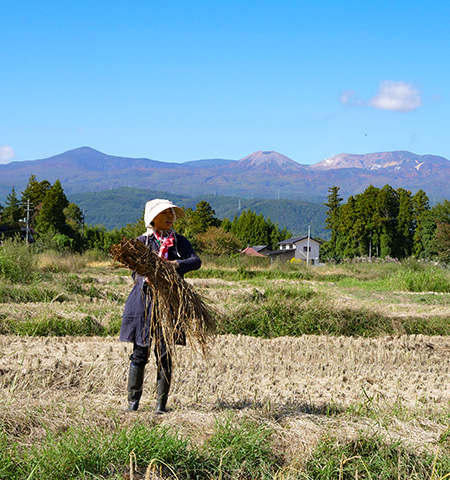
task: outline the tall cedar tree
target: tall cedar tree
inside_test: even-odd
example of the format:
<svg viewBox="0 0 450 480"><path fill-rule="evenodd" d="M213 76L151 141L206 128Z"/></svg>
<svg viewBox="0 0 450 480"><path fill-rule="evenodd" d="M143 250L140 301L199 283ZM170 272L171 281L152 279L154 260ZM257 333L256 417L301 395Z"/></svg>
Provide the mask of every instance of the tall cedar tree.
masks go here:
<svg viewBox="0 0 450 480"><path fill-rule="evenodd" d="M432 255L433 248L432 243L434 235L435 223L432 218L430 211L429 199L423 190L419 190L412 198L413 210L413 228L414 232L413 239L413 247L412 254L418 257L422 255L428 257Z"/></svg>
<svg viewBox="0 0 450 480"><path fill-rule="evenodd" d="M434 237L432 243L439 259L444 262L450 263L450 201L444 199L444 201L434 206L431 212L435 227Z"/></svg>
<svg viewBox="0 0 450 480"><path fill-rule="evenodd" d="M2 223L9 224L16 224L22 219L24 215L24 211L21 205L14 186L13 185L11 193L7 195L4 208L2 214Z"/></svg>
<svg viewBox="0 0 450 480"><path fill-rule="evenodd" d="M30 220L32 225L34 224L37 215L42 207L42 203L45 197L46 193L50 190L51 186L50 182L48 180L44 180L40 182L37 181L36 175L31 175L29 178L28 183L25 189L22 193L22 202L24 206L27 205L29 200L30 210Z"/></svg>
<svg viewBox="0 0 450 480"><path fill-rule="evenodd" d="M328 257L337 259L352 258L356 256L381 257L391 256L402 259L413 254L423 256L430 251L431 224L429 213L428 199L423 191L419 191L413 198L410 191L401 188L394 190L389 184L380 189L371 185L359 195L349 197L348 202L341 205L337 187L332 187L326 204L329 208L327 222L327 226L331 231L331 241L326 244Z"/></svg>
<svg viewBox="0 0 450 480"><path fill-rule="evenodd" d="M45 233L49 231L54 231L62 234L66 234L68 229L66 222L66 218L63 210L68 207L69 203L65 195L59 180L56 180L53 186L49 189L44 198L42 204L42 208L37 218L36 226L39 233Z"/></svg>
<svg viewBox="0 0 450 480"><path fill-rule="evenodd" d="M329 194L327 198L328 202L323 204L329 208L326 212L327 216L326 221L326 229L329 229L331 232L331 238L329 242L331 256L334 256L337 249L337 243L338 233L340 226L339 224L340 220L340 211L341 203L343 199L339 194L340 187L334 186L328 189Z"/></svg>

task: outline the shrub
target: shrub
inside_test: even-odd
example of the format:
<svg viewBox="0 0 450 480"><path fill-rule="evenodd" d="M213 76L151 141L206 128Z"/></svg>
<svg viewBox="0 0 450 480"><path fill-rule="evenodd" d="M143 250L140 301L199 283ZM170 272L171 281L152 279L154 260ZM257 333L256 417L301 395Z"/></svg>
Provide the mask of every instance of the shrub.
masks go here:
<svg viewBox="0 0 450 480"><path fill-rule="evenodd" d="M219 256L220 255L228 255L234 253L239 252L241 244L239 240L232 233L224 231L221 227L209 227L206 231L197 235L196 240L197 245L200 251L213 255Z"/></svg>

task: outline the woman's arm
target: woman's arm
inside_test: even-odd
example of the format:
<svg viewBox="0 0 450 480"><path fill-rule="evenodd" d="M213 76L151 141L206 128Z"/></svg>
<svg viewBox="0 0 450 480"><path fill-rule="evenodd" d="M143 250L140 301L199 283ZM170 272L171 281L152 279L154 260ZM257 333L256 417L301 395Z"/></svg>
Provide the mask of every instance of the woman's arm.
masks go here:
<svg viewBox="0 0 450 480"><path fill-rule="evenodd" d="M184 275L186 273L190 271L199 269L201 266L201 259L197 255L194 250L191 244L184 236L177 234L177 249L179 254L181 258L174 261L179 264L177 270L180 275Z"/></svg>

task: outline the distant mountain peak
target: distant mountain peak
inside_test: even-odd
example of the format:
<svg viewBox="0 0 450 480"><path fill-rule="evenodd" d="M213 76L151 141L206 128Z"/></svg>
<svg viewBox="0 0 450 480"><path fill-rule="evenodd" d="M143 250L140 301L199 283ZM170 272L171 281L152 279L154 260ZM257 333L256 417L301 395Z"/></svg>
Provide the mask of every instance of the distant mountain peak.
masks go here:
<svg viewBox="0 0 450 480"><path fill-rule="evenodd" d="M445 158L433 155L419 155L406 151L401 150L399 151L371 153L367 154L354 154L342 153L310 166L314 170L325 170L353 168L371 170L410 170L414 169L418 171L425 165L431 168L436 168L440 167L449 168L450 162Z"/></svg>
<svg viewBox="0 0 450 480"><path fill-rule="evenodd" d="M258 168L282 170L295 169L299 169L300 165L296 162L288 157L281 154L275 151L257 151L241 159L237 163L238 167L253 168Z"/></svg>

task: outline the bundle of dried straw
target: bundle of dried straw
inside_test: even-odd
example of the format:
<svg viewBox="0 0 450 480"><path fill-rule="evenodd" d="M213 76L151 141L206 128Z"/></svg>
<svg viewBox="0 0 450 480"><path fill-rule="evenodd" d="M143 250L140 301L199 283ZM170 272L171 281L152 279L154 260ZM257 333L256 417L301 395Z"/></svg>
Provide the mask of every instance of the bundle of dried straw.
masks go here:
<svg viewBox="0 0 450 480"><path fill-rule="evenodd" d="M158 339L161 334L165 341L168 352L174 358L176 351L175 346L181 331L185 335L186 341L194 348L199 346L204 356L206 355L210 338L215 329L215 324L212 313L192 287L178 274L173 266L164 260L138 240L134 239L125 239L111 247L111 253L116 261L130 268L138 274L149 279L149 285L152 302L152 308L149 320L151 326L150 331L158 349L159 344Z"/></svg>

